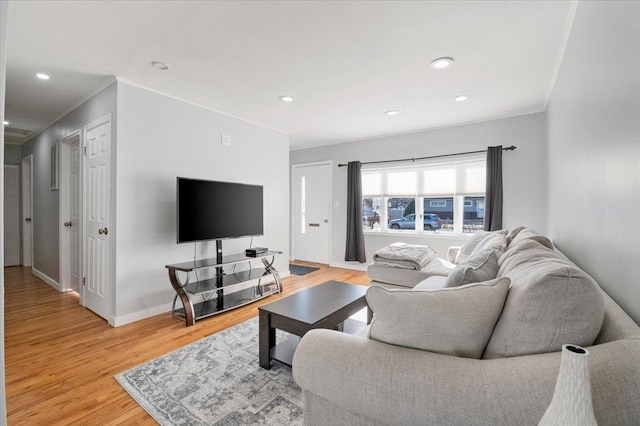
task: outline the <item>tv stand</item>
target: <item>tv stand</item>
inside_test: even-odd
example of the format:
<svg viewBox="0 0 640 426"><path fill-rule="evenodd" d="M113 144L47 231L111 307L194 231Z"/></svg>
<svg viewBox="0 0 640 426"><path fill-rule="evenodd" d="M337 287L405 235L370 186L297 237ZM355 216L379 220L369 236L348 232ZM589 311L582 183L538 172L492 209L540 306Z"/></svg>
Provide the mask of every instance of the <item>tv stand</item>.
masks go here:
<svg viewBox="0 0 640 426"><path fill-rule="evenodd" d="M277 269L273 266L275 255L283 253L280 251L269 251L261 255L255 256L247 256L243 253L226 256L218 255L212 258L167 265L171 284L176 292L173 302L172 309L173 316L185 320L186 326L194 325L197 320L221 313L253 302L282 291L282 285ZM257 259L261 259L263 266L239 272L224 272L222 268ZM215 268L215 277L192 282L190 280L191 273L198 269ZM177 272L186 272L186 280L182 283ZM176 309L176 302L179 297L184 307ZM262 284L263 280L272 276L274 281ZM246 286L250 281L255 281L252 285Z"/></svg>

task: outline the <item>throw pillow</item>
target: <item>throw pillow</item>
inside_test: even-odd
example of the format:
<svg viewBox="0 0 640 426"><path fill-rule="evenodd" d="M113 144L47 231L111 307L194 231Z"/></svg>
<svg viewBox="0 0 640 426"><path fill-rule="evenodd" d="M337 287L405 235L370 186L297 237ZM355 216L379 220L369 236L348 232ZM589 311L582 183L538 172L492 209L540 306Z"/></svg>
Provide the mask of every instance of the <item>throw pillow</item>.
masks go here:
<svg viewBox="0 0 640 426"><path fill-rule="evenodd" d="M462 246L458 252L458 253L454 262L458 264L464 261L468 257L469 257L475 247L485 238L491 234L485 231L478 231L469 238Z"/></svg>
<svg viewBox="0 0 640 426"><path fill-rule="evenodd" d="M510 282L509 278L500 278L488 282L471 284L459 287L436 290L390 290L379 287L370 287L366 293L367 302L375 314L369 329L369 338L386 343L448 355L470 358L480 359L502 310L509 288Z"/></svg>
<svg viewBox="0 0 640 426"><path fill-rule="evenodd" d="M492 232L479 243L471 252L470 256L485 250L492 250L497 252L498 258L506 249L506 236L502 234Z"/></svg>
<svg viewBox="0 0 640 426"><path fill-rule="evenodd" d="M448 276L446 280L445 287L458 287L462 285L487 281L496 278L498 270L498 255L494 249L489 248L469 256L466 260L455 267Z"/></svg>

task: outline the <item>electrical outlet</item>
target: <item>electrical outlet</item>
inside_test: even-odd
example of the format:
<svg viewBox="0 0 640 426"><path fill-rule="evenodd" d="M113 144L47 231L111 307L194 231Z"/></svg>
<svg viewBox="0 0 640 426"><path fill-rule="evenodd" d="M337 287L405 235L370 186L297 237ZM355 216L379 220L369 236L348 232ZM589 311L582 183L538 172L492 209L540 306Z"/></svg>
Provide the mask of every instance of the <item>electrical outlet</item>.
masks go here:
<svg viewBox="0 0 640 426"><path fill-rule="evenodd" d="M230 146L231 144L231 137L228 135L222 134L221 137L221 144L226 146Z"/></svg>

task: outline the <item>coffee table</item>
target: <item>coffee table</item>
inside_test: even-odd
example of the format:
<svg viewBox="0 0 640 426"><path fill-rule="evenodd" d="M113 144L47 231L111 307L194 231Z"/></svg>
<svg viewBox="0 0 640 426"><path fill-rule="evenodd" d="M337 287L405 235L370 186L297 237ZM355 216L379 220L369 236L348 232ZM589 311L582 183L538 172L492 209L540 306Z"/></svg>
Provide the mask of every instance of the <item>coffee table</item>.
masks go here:
<svg viewBox="0 0 640 426"><path fill-rule="evenodd" d="M299 339L294 337L276 346L275 331L279 329L300 337L313 329L336 329L352 315L367 307L367 323L371 322L372 312L368 306L365 297L367 286L346 283L335 281L330 281L314 287L303 290L293 295L259 307L259 366L269 370L272 358L291 366L291 360Z"/></svg>

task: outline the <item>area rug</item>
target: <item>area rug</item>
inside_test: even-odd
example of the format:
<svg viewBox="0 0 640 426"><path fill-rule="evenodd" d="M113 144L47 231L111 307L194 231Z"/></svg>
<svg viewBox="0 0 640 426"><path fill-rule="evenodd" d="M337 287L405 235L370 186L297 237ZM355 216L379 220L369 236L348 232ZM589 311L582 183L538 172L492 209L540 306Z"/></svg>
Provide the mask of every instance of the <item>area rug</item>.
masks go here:
<svg viewBox="0 0 640 426"><path fill-rule="evenodd" d="M205 338L114 377L120 384L160 425L247 425L252 424L275 425L302 425L303 416L301 391L292 378L291 368L273 361L271 370L262 369L258 364L258 319L254 318ZM288 335L277 330L277 341L282 341Z"/></svg>
<svg viewBox="0 0 640 426"><path fill-rule="evenodd" d="M315 271L319 269L320 268L301 266L299 265L289 264L289 270L292 275L297 275L301 276Z"/></svg>

